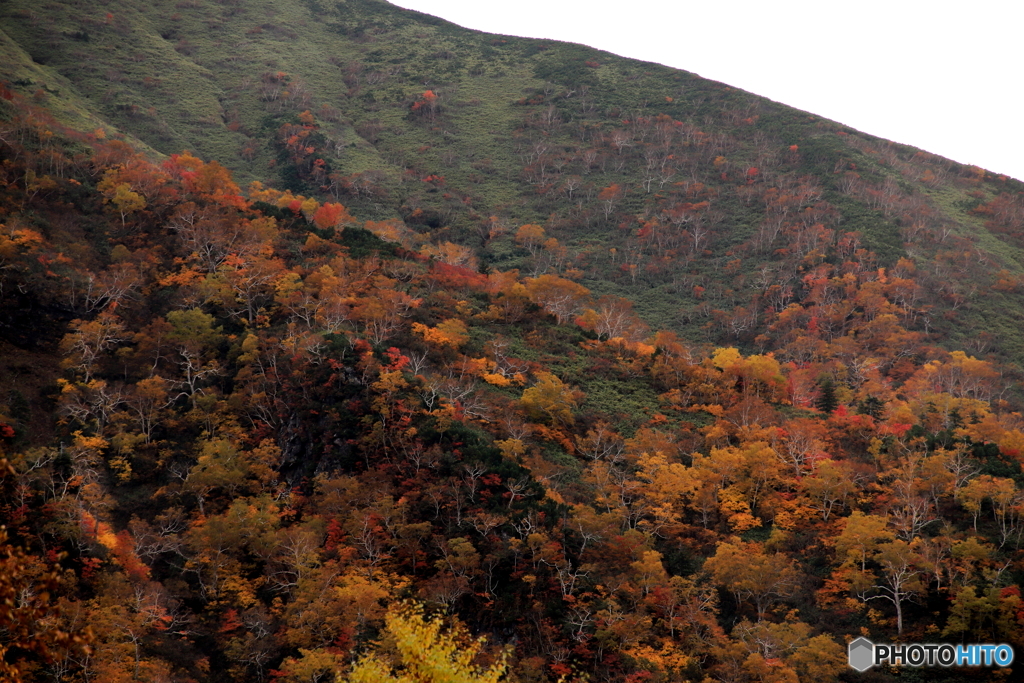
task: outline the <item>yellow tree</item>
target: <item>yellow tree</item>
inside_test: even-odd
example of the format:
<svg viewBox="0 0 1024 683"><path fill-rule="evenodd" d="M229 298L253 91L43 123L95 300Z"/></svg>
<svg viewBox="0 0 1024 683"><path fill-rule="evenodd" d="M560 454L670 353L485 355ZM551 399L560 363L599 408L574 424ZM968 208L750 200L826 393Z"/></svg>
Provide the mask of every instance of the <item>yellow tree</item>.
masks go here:
<svg viewBox="0 0 1024 683"><path fill-rule="evenodd" d="M721 648L722 653L737 659L747 653L746 658L740 666L750 676L750 680L781 681L813 680L819 683L836 680L838 675L846 669L847 660L846 653L831 637L824 635L810 637L811 629L807 624L787 618L784 623L772 623L764 621L753 624L744 620L734 628L732 635L742 645L742 649L728 646Z"/></svg>
<svg viewBox="0 0 1024 683"><path fill-rule="evenodd" d="M607 295L599 298L594 304L593 308L587 308L576 323L588 329L593 329L602 339L624 338L630 341L639 341L648 335L648 328L633 312L631 302L620 297Z"/></svg>
<svg viewBox="0 0 1024 683"><path fill-rule="evenodd" d="M484 642L471 640L463 627L457 625L448 632L443 632L441 621L426 619L420 606L401 605L390 610L385 620L384 643L358 661L349 673L341 679L347 683L496 683L505 674L507 653L501 654L491 666L478 666L473 663L483 650Z"/></svg>
<svg viewBox="0 0 1024 683"><path fill-rule="evenodd" d="M762 620L766 611L775 600L789 596L796 590L799 574L791 559L780 553L766 554L761 546L755 543L743 544L720 542L714 556L706 560L704 569L710 573L716 583L731 591L737 602L751 600L757 609L758 621Z"/></svg>
<svg viewBox="0 0 1024 683"><path fill-rule="evenodd" d="M572 319L577 313L585 297L589 296L589 290L584 286L569 280L550 274L545 274L535 278L528 279L525 285L528 295L533 302L541 306L548 312L556 316L559 324L563 324Z"/></svg>
<svg viewBox="0 0 1024 683"><path fill-rule="evenodd" d="M392 289L383 288L375 291L373 295L358 299L352 310L352 318L360 324L364 335L375 344L381 344L395 333L401 326L409 311L419 305L421 299L415 299L403 292Z"/></svg>
<svg viewBox="0 0 1024 683"><path fill-rule="evenodd" d="M123 226L125 225L127 216L131 213L146 208L146 202L143 196L131 190L130 186L126 183L122 183L115 186L111 192L105 193L107 200L115 206L119 212Z"/></svg>
<svg viewBox="0 0 1024 683"><path fill-rule="evenodd" d="M412 328L415 333L423 337L426 342L439 348L449 347L455 349L459 348L470 339L467 327L464 322L457 318L451 318L441 322L437 326L432 328L420 323L413 323Z"/></svg>
<svg viewBox="0 0 1024 683"><path fill-rule="evenodd" d="M821 513L823 520L827 522L834 511L841 510L846 507L848 498L856 492L857 488L847 463L830 459L823 459L817 463L812 476L802 478L800 482L800 488L808 500L810 506Z"/></svg>
<svg viewBox="0 0 1024 683"><path fill-rule="evenodd" d="M919 593L926 591L927 587L921 580L920 576L923 572L924 559L917 551L915 546L899 539L880 546L875 558L882 568L882 579L872 587L879 592L867 599L882 598L891 602L896 609L898 634L903 634L903 604Z"/></svg>
<svg viewBox="0 0 1024 683"><path fill-rule="evenodd" d="M835 540L836 555L843 566L859 567L861 571L867 571L867 562L881 543L891 541L894 537L893 533L887 529L888 523L885 517L864 513L855 509L847 519L844 529Z"/></svg>
<svg viewBox="0 0 1024 683"><path fill-rule="evenodd" d="M516 243L528 249L531 255L535 256L539 246L544 240L545 234L544 228L536 224L525 224L518 229L515 238Z"/></svg>
<svg viewBox="0 0 1024 683"><path fill-rule="evenodd" d="M479 267L479 262L472 248L446 241L435 245L431 244L424 245L420 250L421 254L450 265L466 268L475 272Z"/></svg>
<svg viewBox="0 0 1024 683"><path fill-rule="evenodd" d="M538 375L538 381L535 385L524 390L521 402L528 415L535 420L542 420L571 425L574 420L572 411L582 397L582 393L565 384L555 375L541 371Z"/></svg>

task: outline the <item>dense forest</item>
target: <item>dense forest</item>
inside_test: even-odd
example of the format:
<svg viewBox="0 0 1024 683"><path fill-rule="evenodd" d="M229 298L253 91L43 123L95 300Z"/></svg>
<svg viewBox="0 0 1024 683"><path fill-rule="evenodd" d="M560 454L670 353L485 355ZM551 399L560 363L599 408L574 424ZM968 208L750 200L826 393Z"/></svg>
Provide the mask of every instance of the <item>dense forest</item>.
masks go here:
<svg viewBox="0 0 1024 683"><path fill-rule="evenodd" d="M1010 680L1012 670L877 668L859 675L847 666L846 644L862 634L876 642L1024 643L1024 420L1020 382L1024 348L1024 184L872 137L697 76L576 46L476 33L377 1L76 3L2 6L0 14L0 386L0 674L12 681L306 682L411 680L668 682Z"/></svg>

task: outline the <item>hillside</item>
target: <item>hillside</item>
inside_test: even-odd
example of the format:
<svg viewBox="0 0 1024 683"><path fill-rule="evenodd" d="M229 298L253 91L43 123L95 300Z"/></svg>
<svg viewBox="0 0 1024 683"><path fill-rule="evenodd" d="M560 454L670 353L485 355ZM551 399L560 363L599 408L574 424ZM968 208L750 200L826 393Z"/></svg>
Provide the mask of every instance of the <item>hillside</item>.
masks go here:
<svg viewBox="0 0 1024 683"><path fill-rule="evenodd" d="M1024 359L1020 338L1021 183L865 135L698 76L573 45L480 34L373 0L348 2L125 3L83 9L53 1L40 13L28 2L6 3L2 22L9 36L34 62L21 66L14 89L55 102L82 119L99 118L166 155L188 150L229 167L243 186L252 180L342 202L368 220L399 218L413 230L411 247L448 241L472 247L484 264L533 272L577 270L588 288L632 299L653 327L675 329L692 341L728 342L750 350L765 349L758 335L769 337L775 313L809 293L802 280L811 270L829 277L853 270L894 269L903 257L915 268L917 328L943 343L1020 364ZM522 224L541 225L553 249L525 249L513 239ZM308 109L314 119L303 125L297 116Z"/></svg>
<svg viewBox="0 0 1024 683"><path fill-rule="evenodd" d="M1024 188L1019 182L878 139L697 76L572 45L481 34L380 2L251 1L35 5L17 0L0 6L0 162L0 674L22 681L332 681L401 662L402 630L426 611L464 648L470 633L487 638L473 663L519 681L854 681L844 656L847 640L1024 644L1021 543L1024 539L1024 424L1021 407ZM992 670L915 671L920 680L990 680ZM878 668L869 680L902 680L907 672Z"/></svg>

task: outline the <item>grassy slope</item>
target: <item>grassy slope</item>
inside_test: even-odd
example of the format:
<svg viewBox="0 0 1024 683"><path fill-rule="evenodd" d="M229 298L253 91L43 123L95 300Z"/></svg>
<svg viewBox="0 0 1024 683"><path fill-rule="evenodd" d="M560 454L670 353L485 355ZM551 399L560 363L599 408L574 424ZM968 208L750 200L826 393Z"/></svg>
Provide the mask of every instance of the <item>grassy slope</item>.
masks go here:
<svg viewBox="0 0 1024 683"><path fill-rule="evenodd" d="M435 212L439 225L416 227L430 239L449 239L484 247L479 225L494 215L511 227L537 221L581 256L588 288L631 297L653 327L676 327L695 340L706 339L690 290L695 283L717 286L723 310L744 304L743 285L722 273L764 216L762 204L740 200L735 180L722 183L706 158L689 173L717 191L716 207L724 213L708 255L679 265L664 277L624 278L608 249L622 248L637 225L622 227L606 221L572 222L572 205L523 181L522 170L531 149L541 143L551 154L571 157L638 116L668 115L721 139L720 154L738 171L764 162L764 150L799 146L799 157L780 160L765 183L811 175L827 201L841 212L838 230L860 232L863 245L877 253L879 265L890 265L906 253L899 220L838 187L839 171L854 166L862 179L876 188L891 180L906 197L921 197L950 233L985 254L976 289L951 322L937 314L933 325L955 345L967 344L982 328L996 332L1003 357L1024 361L1024 342L1019 340L1021 294L990 291L988 273L1002 268L1024 274L1024 252L1017 242L990 231L966 208L1003 190L1020 191L1018 184L988 178L971 183L964 168L933 156L922 162L913 148L892 145L785 106L682 71L620 58L584 46L482 34L375 0L296 0L104 2L92 4L15 0L0 8L1 48L9 58L6 77L27 92L43 86L51 105L64 118L90 128L103 121L135 136L163 155L187 149L231 167L239 181L287 182L273 140L280 125L306 107L315 112L327 138L329 167L342 176L377 170L385 180L386 196L346 198L354 213L365 218L404 216L417 207ZM570 165L594 191L615 182L629 189L619 208L620 216L648 215L657 199L638 190L639 161L635 157L620 168L586 169ZM500 268L530 265L508 235L487 242L483 255ZM443 112L431 121L410 116L409 105L428 88L439 94ZM272 100L261 88L266 74L286 72L289 93ZM789 268L771 255L744 257L743 274L750 276L763 267ZM449 199L423 185L421 177L443 174ZM939 172L938 183L918 182L925 168ZM559 122L546 128L535 122L552 112ZM919 259L931 258L944 244L925 247Z"/></svg>
<svg viewBox="0 0 1024 683"><path fill-rule="evenodd" d="M73 82L57 70L36 62L28 52L0 27L0 61L3 65L3 78L10 83L13 89L32 95L34 101L44 105L61 122L75 129L87 131L102 127L111 127L110 123L100 114L95 111ZM145 143L129 133L126 137L139 149L153 151Z"/></svg>

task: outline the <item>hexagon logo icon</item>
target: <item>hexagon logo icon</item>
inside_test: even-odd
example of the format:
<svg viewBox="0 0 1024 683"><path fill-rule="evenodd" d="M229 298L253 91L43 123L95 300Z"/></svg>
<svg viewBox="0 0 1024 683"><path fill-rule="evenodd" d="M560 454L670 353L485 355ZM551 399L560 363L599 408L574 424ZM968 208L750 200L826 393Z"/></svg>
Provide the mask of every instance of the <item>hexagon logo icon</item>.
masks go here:
<svg viewBox="0 0 1024 683"><path fill-rule="evenodd" d="M873 666L874 652L874 646L872 642L863 637L859 637L848 644L848 658L849 666L859 672L863 672Z"/></svg>

